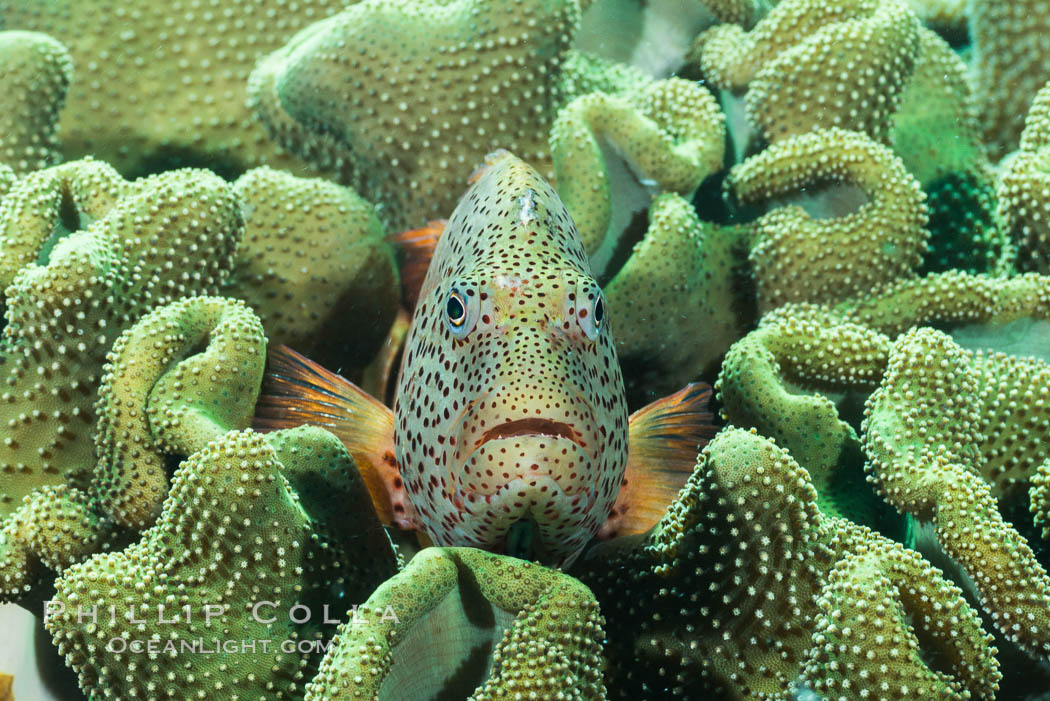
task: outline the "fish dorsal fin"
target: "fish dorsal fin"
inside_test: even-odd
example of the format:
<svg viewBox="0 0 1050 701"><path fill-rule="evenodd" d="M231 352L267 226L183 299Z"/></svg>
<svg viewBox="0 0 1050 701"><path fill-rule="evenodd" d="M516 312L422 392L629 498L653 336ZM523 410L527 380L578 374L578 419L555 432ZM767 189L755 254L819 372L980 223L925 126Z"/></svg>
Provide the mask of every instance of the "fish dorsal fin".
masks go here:
<svg viewBox="0 0 1050 701"><path fill-rule="evenodd" d="M447 224L445 219L430 220L424 227L388 235L387 240L399 248L402 253L401 275L402 287L402 298L406 307L410 310L414 309L417 302L438 242Z"/></svg>
<svg viewBox="0 0 1050 701"><path fill-rule="evenodd" d="M693 471L700 450L716 432L712 415L707 406L713 390L705 383L693 383L673 394L647 405L630 416L628 434L628 458L623 485L610 515L597 535L602 538L645 532L657 523Z"/></svg>
<svg viewBox="0 0 1050 701"><path fill-rule="evenodd" d="M407 498L395 458L394 441L394 416L391 410L343 377L322 367L286 346L270 348L262 392L257 405L253 427L262 430L276 430L308 424L328 429L339 438L352 456L371 496L380 520L385 524L407 529L416 527L418 520Z"/></svg>

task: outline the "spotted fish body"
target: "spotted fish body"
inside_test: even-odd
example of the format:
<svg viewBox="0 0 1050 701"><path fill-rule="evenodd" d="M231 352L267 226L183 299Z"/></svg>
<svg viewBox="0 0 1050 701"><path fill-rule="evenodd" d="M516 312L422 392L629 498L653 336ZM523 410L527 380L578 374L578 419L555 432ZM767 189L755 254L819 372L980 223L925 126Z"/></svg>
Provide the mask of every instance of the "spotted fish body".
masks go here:
<svg viewBox="0 0 1050 701"><path fill-rule="evenodd" d="M714 432L706 406L711 388L698 382L627 416L623 382L601 291L590 273L588 260L572 219L551 186L526 164L506 152L495 153L447 222L392 237L409 254L402 271L406 281L406 299L417 300L403 353L394 412L350 382L283 346L269 349L267 374L254 425L264 431L311 423L334 431L351 453L383 523L405 529L422 529L436 545L473 546L567 567L591 538L643 532L656 523L692 471L698 449Z"/></svg>
<svg viewBox="0 0 1050 701"><path fill-rule="evenodd" d="M463 196L437 245L419 296L405 351L395 406L395 450L406 493L423 528L437 545L471 545L499 550L515 524L528 523L534 530L532 547L547 561L564 562L579 552L607 519L620 490L628 455L628 421L623 382L601 294L573 221L552 187L531 167L507 153L493 163Z"/></svg>

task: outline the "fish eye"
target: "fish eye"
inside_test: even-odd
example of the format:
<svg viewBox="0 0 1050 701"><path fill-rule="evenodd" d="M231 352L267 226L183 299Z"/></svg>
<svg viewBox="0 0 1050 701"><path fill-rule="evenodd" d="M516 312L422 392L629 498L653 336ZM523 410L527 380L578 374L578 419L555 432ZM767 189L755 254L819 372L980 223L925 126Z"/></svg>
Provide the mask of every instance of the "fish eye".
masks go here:
<svg viewBox="0 0 1050 701"><path fill-rule="evenodd" d="M475 326L479 316L480 302L475 286L465 281L461 281L452 285L448 292L444 307L444 321L450 333L457 339L464 339Z"/></svg>
<svg viewBox="0 0 1050 701"><path fill-rule="evenodd" d="M576 313L579 325L585 336L592 341L596 340L607 322L604 296L601 290L593 280L582 281L577 285L576 300Z"/></svg>
<svg viewBox="0 0 1050 701"><path fill-rule="evenodd" d="M446 311L449 322L455 328L461 327L466 320L466 306L460 295L456 292L452 292L449 297L446 306Z"/></svg>

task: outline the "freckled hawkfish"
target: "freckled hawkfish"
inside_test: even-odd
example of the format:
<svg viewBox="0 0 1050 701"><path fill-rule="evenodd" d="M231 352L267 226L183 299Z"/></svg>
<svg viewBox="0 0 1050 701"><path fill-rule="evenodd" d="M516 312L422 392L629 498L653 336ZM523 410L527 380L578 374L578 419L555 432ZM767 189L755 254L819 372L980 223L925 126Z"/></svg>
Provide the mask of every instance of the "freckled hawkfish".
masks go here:
<svg viewBox="0 0 1050 701"><path fill-rule="evenodd" d="M567 566L592 538L644 531L657 521L693 469L698 449L712 434L708 386L696 383L627 417L623 381L612 338L611 317L572 220L553 188L532 168L506 151L491 155L447 222L402 236L400 241L432 251L418 297L402 360L393 412L350 382L284 347L270 351L268 377L255 425L270 430L312 422L338 434L353 456L385 523L424 531L437 546L472 546Z"/></svg>

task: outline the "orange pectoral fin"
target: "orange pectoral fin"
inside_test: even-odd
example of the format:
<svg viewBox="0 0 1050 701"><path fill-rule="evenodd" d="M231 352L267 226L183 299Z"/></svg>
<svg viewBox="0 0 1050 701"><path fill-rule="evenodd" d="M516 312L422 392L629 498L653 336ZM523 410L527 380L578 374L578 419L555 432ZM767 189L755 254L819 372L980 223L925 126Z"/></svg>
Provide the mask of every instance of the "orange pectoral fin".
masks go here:
<svg viewBox="0 0 1050 701"><path fill-rule="evenodd" d="M659 521L674 498L693 472L699 450L718 432L707 406L712 393L711 387L703 383L694 383L673 394L652 403L632 414L629 420L628 458L623 485L610 515L597 535L602 538L645 532Z"/></svg>
<svg viewBox="0 0 1050 701"><path fill-rule="evenodd" d="M407 308L411 311L415 307L438 242L447 224L447 219L430 220L425 227L388 235L387 240L399 248L402 253L401 275L402 285L402 298Z"/></svg>
<svg viewBox="0 0 1050 701"><path fill-rule="evenodd" d="M392 524L404 529L416 528L417 517L406 495L396 461L394 447L394 417L392 411L349 381L282 345L269 350L267 368L261 395L257 404L253 427L264 431L290 428L305 424L315 425L329 430L339 438L352 456L371 496L380 520L386 525Z"/></svg>

